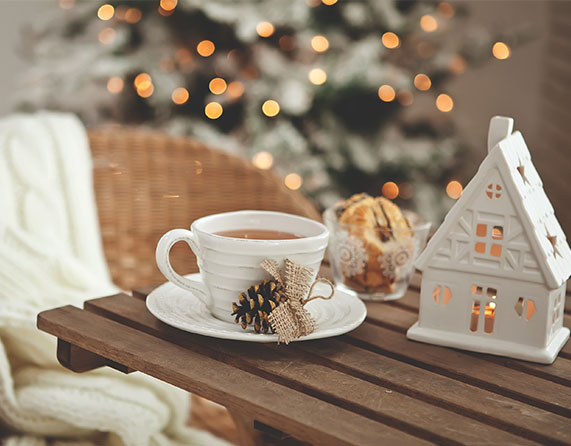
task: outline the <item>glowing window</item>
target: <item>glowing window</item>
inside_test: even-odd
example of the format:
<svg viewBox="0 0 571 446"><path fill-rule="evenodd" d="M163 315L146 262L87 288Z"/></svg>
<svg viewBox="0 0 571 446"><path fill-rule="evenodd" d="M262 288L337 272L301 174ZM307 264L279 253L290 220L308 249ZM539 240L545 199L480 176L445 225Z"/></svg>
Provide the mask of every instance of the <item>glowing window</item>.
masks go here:
<svg viewBox="0 0 571 446"><path fill-rule="evenodd" d="M474 300L472 306L472 310L470 324L470 331L475 332L477 331L478 327L479 318L480 310L480 301L478 300Z"/></svg>
<svg viewBox="0 0 571 446"><path fill-rule="evenodd" d="M476 235L479 237L485 237L487 232L487 225L485 224L477 224L476 231Z"/></svg>
<svg viewBox="0 0 571 446"><path fill-rule="evenodd" d="M487 187L486 194L490 199L496 198L500 198L502 193L502 189L501 185L497 184L490 183Z"/></svg>
<svg viewBox="0 0 571 446"><path fill-rule="evenodd" d="M451 299L452 298L452 294L450 288L448 287L437 285L434 289L432 293L432 295L436 304L439 304L441 301L443 305L447 305Z"/></svg>
<svg viewBox="0 0 571 446"><path fill-rule="evenodd" d="M515 311L521 319L524 315L526 320L530 320L536 312L536 308L534 300L527 298L519 297L515 305Z"/></svg>
<svg viewBox="0 0 571 446"><path fill-rule="evenodd" d="M486 244L481 242L476 242L474 248L475 252L483 254L486 250Z"/></svg>
<svg viewBox="0 0 571 446"><path fill-rule="evenodd" d="M502 240L504 236L503 235L503 227L501 226L494 226L492 230L492 239L497 240Z"/></svg>

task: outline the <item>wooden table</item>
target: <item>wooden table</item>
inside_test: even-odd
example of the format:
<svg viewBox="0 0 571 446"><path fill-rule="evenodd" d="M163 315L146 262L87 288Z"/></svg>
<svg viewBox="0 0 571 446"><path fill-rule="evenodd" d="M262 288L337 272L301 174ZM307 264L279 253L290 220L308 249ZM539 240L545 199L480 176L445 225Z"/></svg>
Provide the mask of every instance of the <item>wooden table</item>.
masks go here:
<svg viewBox="0 0 571 446"><path fill-rule="evenodd" d="M155 319L146 309L144 300L151 288L134 291L132 296L123 294L86 301L83 309L67 306L44 312L38 316L38 328L58 337L58 359L67 368L79 372L106 365L127 372L137 370L226 406L237 423L242 445L261 444L260 430L271 430L278 437L282 432L312 444L333 445L524 445L535 444L556 445L571 444L571 344L567 344L554 364L548 366L492 356L464 352L406 340L405 331L417 320L419 275L415 277L406 297L391 303L368 303L368 318L361 327L346 335L334 338L283 345L248 343L215 339L187 333L170 327ZM564 325L571 326L570 308L567 304Z"/></svg>

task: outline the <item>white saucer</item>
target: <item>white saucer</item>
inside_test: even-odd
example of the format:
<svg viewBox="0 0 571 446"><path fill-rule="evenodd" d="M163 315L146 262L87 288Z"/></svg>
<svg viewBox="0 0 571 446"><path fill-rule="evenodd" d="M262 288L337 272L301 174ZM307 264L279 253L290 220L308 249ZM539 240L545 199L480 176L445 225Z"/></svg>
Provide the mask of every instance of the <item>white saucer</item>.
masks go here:
<svg viewBox="0 0 571 446"><path fill-rule="evenodd" d="M216 338L255 342L277 342L278 338L277 334L257 334L251 326L245 330L238 324L223 321L214 317L208 310L191 292L183 290L168 281L151 292L146 299L146 306L153 315L163 322L176 328L189 332ZM336 288L333 298L329 300L315 299L305 306L317 322L317 329L313 333L295 340L299 341L324 338L341 335L354 329L362 323L366 316L366 308L363 302L357 297ZM329 286L323 283L319 283L315 286L314 294L329 294L330 290ZM199 273L186 276L200 281Z"/></svg>

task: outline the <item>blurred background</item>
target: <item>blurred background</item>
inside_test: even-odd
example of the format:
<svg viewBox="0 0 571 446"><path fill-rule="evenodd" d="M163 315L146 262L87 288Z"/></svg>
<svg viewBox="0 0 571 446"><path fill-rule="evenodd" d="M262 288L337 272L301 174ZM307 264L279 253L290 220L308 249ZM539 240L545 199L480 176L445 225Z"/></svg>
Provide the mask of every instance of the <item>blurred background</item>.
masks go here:
<svg viewBox="0 0 571 446"><path fill-rule="evenodd" d="M188 135L212 147L245 157L260 169L273 169L289 189L301 189L321 209L341 198L360 191L384 195L439 222L475 172L486 151L488 119L498 114L515 117L515 128L522 131L564 229L570 229L571 213L567 208L570 130L566 123L571 116L569 77L571 73L571 9L568 2L524 1L476 1L448 2L313 0L280 1L162 0L151 1L1 0L0 47L3 63L0 72L0 113L49 109L75 112L89 128L120 124L159 128L169 133Z"/></svg>

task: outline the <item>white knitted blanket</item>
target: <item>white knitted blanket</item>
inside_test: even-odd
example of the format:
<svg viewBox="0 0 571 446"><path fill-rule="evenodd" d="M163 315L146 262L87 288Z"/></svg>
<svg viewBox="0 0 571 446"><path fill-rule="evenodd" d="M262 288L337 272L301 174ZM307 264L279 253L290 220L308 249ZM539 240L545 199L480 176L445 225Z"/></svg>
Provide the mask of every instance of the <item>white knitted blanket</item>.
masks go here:
<svg viewBox="0 0 571 446"><path fill-rule="evenodd" d="M189 414L189 397L187 393L140 373L128 375L106 368L83 374L73 374L57 364L54 337L35 329L37 312L66 304L81 306L85 299L111 294L117 291L110 279L103 253L92 187L92 167L86 134L80 122L73 116L53 113L41 113L36 115L21 115L0 119L0 429L9 433L3 444L40 446L53 445L133 445L221 445L226 443L206 433L185 427Z"/></svg>

